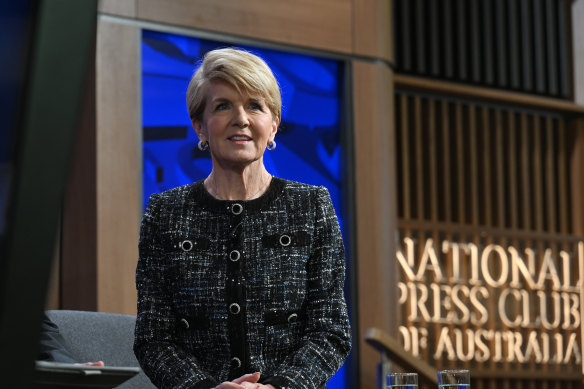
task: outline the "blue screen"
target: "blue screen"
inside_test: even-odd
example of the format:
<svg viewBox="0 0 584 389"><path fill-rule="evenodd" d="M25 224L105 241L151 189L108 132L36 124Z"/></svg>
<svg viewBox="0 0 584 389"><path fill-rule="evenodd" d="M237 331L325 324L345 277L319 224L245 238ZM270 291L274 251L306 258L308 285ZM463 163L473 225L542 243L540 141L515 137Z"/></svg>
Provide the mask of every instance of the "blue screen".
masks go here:
<svg viewBox="0 0 584 389"><path fill-rule="evenodd" d="M323 185L328 188L341 225L343 230L342 198L343 178L342 174L341 125L343 62L314 56L242 45L236 45L264 58L274 73L280 86L282 95L282 120L276 137L277 149L264 152L264 162L267 170L272 174L279 177L315 185ZM200 150L196 147L198 140L192 128L185 101L186 90L197 63L207 51L231 45L225 42L213 41L179 35L144 30L142 36L142 92L143 134L143 198L145 206L151 194L203 179L211 172L212 163L209 152ZM346 388L344 366L327 384L329 388Z"/></svg>

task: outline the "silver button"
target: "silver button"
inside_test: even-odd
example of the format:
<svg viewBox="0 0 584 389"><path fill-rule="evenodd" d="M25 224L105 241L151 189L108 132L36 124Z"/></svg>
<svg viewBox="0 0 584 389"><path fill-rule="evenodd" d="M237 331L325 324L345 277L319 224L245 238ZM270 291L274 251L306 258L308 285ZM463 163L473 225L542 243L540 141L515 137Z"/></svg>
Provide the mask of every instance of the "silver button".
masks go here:
<svg viewBox="0 0 584 389"><path fill-rule="evenodd" d="M238 215L242 213L243 209L243 207L241 204L237 203L236 203L231 206L231 210L234 215Z"/></svg>
<svg viewBox="0 0 584 389"><path fill-rule="evenodd" d="M229 309L230 313L235 315L240 313L241 308L240 308L239 304L235 303L231 303L233 304L230 304Z"/></svg>
<svg viewBox="0 0 584 389"><path fill-rule="evenodd" d="M298 315L295 313L291 313L293 314L289 315L288 319L287 319L289 323L293 323L296 322Z"/></svg>
<svg viewBox="0 0 584 389"><path fill-rule="evenodd" d="M234 364L236 368L240 368L242 365L242 363L240 359L236 357L233 357L232 359L232 363Z"/></svg>
<svg viewBox="0 0 584 389"><path fill-rule="evenodd" d="M188 240L184 240L184 241L179 243L179 246L183 251L188 252L192 250L194 245L193 245L192 241Z"/></svg>
<svg viewBox="0 0 584 389"><path fill-rule="evenodd" d="M229 257L232 262L236 262L240 259L241 255L239 251L238 250L234 250L230 252Z"/></svg>
<svg viewBox="0 0 584 389"><path fill-rule="evenodd" d="M186 330L187 329L190 327L190 326L188 322L185 318L182 318L180 321L180 322Z"/></svg>
<svg viewBox="0 0 584 389"><path fill-rule="evenodd" d="M279 243L284 247L289 246L291 243L291 238L289 235L285 234L283 234L279 239Z"/></svg>

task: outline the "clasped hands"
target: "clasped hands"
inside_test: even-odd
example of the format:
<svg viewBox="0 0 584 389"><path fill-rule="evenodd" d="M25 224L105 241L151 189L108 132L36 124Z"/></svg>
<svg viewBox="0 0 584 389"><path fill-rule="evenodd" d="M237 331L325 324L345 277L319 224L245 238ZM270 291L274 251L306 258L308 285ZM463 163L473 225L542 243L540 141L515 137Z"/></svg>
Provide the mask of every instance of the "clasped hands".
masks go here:
<svg viewBox="0 0 584 389"><path fill-rule="evenodd" d="M215 387L214 389L276 389L271 385L265 385L258 383L261 373L257 372L252 374L246 374L230 382L224 382Z"/></svg>

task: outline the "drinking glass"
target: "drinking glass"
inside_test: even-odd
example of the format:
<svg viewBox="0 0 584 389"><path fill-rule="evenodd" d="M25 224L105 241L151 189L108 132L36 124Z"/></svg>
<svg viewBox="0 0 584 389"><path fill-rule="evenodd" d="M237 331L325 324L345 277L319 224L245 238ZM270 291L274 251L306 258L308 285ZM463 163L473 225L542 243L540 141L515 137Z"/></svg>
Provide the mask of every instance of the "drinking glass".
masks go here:
<svg viewBox="0 0 584 389"><path fill-rule="evenodd" d="M439 389L470 389L470 374L469 370L442 370L438 372L438 385Z"/></svg>
<svg viewBox="0 0 584 389"><path fill-rule="evenodd" d="M418 377L417 373L391 373L387 375L387 389L418 389Z"/></svg>

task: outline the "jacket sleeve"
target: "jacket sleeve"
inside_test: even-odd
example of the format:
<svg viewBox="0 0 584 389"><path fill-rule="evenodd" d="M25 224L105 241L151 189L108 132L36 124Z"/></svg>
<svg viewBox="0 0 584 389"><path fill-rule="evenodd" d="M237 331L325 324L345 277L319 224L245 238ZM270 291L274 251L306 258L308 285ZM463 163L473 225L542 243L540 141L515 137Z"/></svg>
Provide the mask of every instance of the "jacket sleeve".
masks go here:
<svg viewBox="0 0 584 389"><path fill-rule="evenodd" d="M43 313L43 319L41 325L38 360L43 360L67 363L74 363L78 362L71 354L67 348L66 343L59 330L58 326L52 321L50 319L44 311Z"/></svg>
<svg viewBox="0 0 584 389"><path fill-rule="evenodd" d="M135 332L134 351L143 370L153 383L159 388L200 388L209 389L219 384L203 370L197 360L179 347L176 341L175 322L172 309L173 303L165 283L166 265L160 235L161 197L154 193L150 199L142 221L139 245L139 257L136 274L136 283L138 295L137 319Z"/></svg>
<svg viewBox="0 0 584 389"><path fill-rule="evenodd" d="M301 346L284 360L272 376L260 380L265 384L271 384L279 388L299 388L306 389L321 388L341 366L351 349L350 325L343 290L345 275L345 256L342 238L336 215L327 189L321 186L316 193L315 232L314 245L308 265L308 298L306 312L306 324Z"/></svg>

